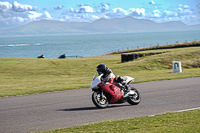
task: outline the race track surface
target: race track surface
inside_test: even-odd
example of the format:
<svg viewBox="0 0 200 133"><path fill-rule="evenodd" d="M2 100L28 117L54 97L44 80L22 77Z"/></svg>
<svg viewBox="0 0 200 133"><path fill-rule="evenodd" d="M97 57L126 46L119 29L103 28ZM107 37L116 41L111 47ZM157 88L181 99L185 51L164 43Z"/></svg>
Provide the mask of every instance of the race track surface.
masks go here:
<svg viewBox="0 0 200 133"><path fill-rule="evenodd" d="M108 120L116 120L134 117L145 116L160 114L168 112L200 107L200 77L195 78L181 79L150 82L133 84L131 85L139 90L142 99L140 104L132 106L127 103L109 105L109 107L105 109L97 109L92 102L91 97L92 92L90 88L84 89L72 90L55 92L38 94L20 96L12 97L0 98L0 133L10 133L17 132L21 133L41 131L51 130L59 128L63 128L77 126L88 123L97 122Z"/></svg>

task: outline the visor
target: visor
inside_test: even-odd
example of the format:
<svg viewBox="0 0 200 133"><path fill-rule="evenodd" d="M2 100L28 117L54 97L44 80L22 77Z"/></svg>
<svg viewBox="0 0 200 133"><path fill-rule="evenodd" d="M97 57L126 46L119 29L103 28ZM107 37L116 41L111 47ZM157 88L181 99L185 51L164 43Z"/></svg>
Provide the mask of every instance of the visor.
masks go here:
<svg viewBox="0 0 200 133"><path fill-rule="evenodd" d="M98 71L97 70L98 74L99 75L104 74L102 72Z"/></svg>

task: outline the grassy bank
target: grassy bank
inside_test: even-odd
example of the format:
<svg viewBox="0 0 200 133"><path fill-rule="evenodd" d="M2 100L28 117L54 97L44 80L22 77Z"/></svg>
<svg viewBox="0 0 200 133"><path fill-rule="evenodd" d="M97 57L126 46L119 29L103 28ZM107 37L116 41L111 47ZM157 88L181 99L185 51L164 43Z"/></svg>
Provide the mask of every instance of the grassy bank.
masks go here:
<svg viewBox="0 0 200 133"><path fill-rule="evenodd" d="M41 133L167 133L165 132L174 133L196 133L200 132L200 110L194 110L192 111L183 112L177 113L170 113L159 115L158 115L151 117L137 117L129 119L114 121L106 121L97 123L93 123L76 127L63 129L58 129L50 131L44 132Z"/></svg>
<svg viewBox="0 0 200 133"><path fill-rule="evenodd" d="M143 53L147 53L146 51L150 50L152 51L155 50L160 50L160 52L163 52L170 49L182 48L189 47L199 47L200 45L200 41L195 41L191 42L188 42L173 44L159 46L158 44L158 46L154 46L145 48L141 48L135 49L125 50L117 51L106 54L105 55L121 54L131 53L144 51L146 52Z"/></svg>
<svg viewBox="0 0 200 133"><path fill-rule="evenodd" d="M96 66L101 63L105 64L110 68L111 68L116 75L125 75L134 77L136 82L145 82L159 80L164 80L180 78L196 77L200 76L200 47L184 47L186 48L164 49L171 52L158 55L148 56L143 57L136 60L125 63L121 63L121 56L103 57L77 58L75 59L12 59L0 58L0 97L28 94L47 92L72 89L83 88L89 87L94 73L96 72ZM172 66L172 61L181 61L182 65L183 71L182 73L173 73ZM155 52L160 52L159 48L157 51Z"/></svg>

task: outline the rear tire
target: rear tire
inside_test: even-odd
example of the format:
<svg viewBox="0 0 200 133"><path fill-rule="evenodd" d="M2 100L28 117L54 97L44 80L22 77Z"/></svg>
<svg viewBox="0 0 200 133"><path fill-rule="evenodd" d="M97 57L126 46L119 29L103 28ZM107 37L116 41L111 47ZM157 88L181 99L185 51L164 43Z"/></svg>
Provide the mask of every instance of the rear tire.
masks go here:
<svg viewBox="0 0 200 133"><path fill-rule="evenodd" d="M108 105L108 100L106 96L105 95L101 96L100 92L93 92L92 96L92 100L95 106L102 109L102 108L106 108Z"/></svg>
<svg viewBox="0 0 200 133"><path fill-rule="evenodd" d="M129 95L128 100L127 102L132 105L136 105L140 103L141 99L139 92L136 88L131 87L131 90L135 92L136 93L132 96L130 96Z"/></svg>

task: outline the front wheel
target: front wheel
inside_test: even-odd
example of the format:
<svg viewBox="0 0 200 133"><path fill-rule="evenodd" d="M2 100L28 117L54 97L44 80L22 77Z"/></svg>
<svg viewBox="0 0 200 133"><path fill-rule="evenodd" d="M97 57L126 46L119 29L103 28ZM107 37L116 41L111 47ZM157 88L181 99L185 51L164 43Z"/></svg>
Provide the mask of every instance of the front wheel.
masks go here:
<svg viewBox="0 0 200 133"><path fill-rule="evenodd" d="M108 105L108 100L106 96L105 95L101 95L101 93L99 92L93 92L92 96L92 100L95 106L99 108L106 108Z"/></svg>
<svg viewBox="0 0 200 133"><path fill-rule="evenodd" d="M131 91L135 92L134 93L133 95L129 95L128 100L127 102L132 105L136 105L140 103L141 99L139 92L136 88L131 87Z"/></svg>

